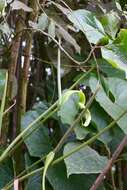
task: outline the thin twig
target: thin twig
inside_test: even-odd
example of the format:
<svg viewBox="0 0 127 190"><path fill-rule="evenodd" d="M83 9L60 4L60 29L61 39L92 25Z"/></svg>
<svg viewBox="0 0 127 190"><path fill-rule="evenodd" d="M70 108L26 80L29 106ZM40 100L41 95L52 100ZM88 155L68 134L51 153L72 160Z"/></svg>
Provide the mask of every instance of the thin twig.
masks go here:
<svg viewBox="0 0 127 190"><path fill-rule="evenodd" d="M112 156L112 157L108 162L106 166L103 170L102 172L97 178L95 182L91 188L89 189L91 190L95 190L100 186L104 179L104 178L112 166L114 162L118 157L122 151L124 147L127 143L127 135L126 135L121 142L117 148Z"/></svg>

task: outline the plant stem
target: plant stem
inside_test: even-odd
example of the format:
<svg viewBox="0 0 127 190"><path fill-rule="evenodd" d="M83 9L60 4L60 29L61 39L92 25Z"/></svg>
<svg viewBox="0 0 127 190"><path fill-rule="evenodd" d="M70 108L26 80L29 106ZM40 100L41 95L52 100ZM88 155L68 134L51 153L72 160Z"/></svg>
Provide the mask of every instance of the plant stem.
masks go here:
<svg viewBox="0 0 127 190"><path fill-rule="evenodd" d="M72 131L76 125L80 120L83 116L86 111L91 105L99 89L99 88L98 86L95 92L86 105L85 109L84 109L74 121L67 131L66 132L57 145L54 150L55 153L59 150L64 143L64 142Z"/></svg>
<svg viewBox="0 0 127 190"><path fill-rule="evenodd" d="M12 142L6 149L0 157L0 164L9 154L9 153L13 147L14 146L15 146L22 137L25 136L25 135L33 126L34 125L38 122L53 110L57 106L58 102L57 100L50 108L43 113L30 124L29 124L27 128L22 131ZM94 67L92 68L87 72L82 75L78 81L73 84L69 89L72 89L73 88L84 78L94 69Z"/></svg>
<svg viewBox="0 0 127 190"><path fill-rule="evenodd" d="M53 161L51 165L53 166L62 161L66 158L70 156L86 146L92 143L97 139L105 132L112 128L116 122L118 122L127 112L127 110L125 111L115 120L111 122L108 126L103 129L98 133L94 136L85 142L73 149L69 152L65 154L66 155L60 157L54 161ZM42 172L44 168L45 167L41 167L41 168L35 170L19 178L19 181L22 181L35 174L39 172ZM7 188L6 186L6 190L7 190L12 187L13 184L10 184Z"/></svg>
<svg viewBox="0 0 127 190"><path fill-rule="evenodd" d="M57 78L58 92L58 100L60 106L61 103L61 95L62 97L61 88L61 51L59 47L58 48L58 56L57 60L58 58L57 65ZM59 45L61 45L61 39L59 36Z"/></svg>
<svg viewBox="0 0 127 190"><path fill-rule="evenodd" d="M114 162L118 157L122 151L127 142L127 135L126 135L118 146L114 153L113 153L112 157L108 162L106 166L103 170L102 172L97 178L95 182L91 188L90 189L90 190L94 190L98 189L98 188L104 179L104 175L105 177L108 171L109 171L112 166Z"/></svg>

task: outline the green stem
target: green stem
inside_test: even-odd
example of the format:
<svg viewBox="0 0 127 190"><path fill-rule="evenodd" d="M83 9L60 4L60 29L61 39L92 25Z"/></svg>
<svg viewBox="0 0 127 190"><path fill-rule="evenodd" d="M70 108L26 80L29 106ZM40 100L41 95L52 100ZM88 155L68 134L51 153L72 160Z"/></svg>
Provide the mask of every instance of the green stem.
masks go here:
<svg viewBox="0 0 127 190"><path fill-rule="evenodd" d="M70 156L86 146L92 143L97 139L105 132L112 128L116 122L118 122L127 112L127 110L125 111L115 120L111 122L108 126L103 129L98 133L94 136L85 142L73 149L69 152L63 156L60 157L53 162L52 163L51 165L53 166L62 161L66 158ZM41 168L35 170L25 175L20 178L19 177L19 181L22 181L35 174L39 172L42 172L44 168L45 167L41 167ZM12 187L13 183L11 184L5 188L7 189L5 190L7 190Z"/></svg>
<svg viewBox="0 0 127 190"><path fill-rule="evenodd" d="M50 108L43 113L30 124L29 124L27 128L22 131L13 141L6 149L0 157L0 164L9 154L9 153L13 147L14 146L18 143L23 136L25 136L25 135L33 126L34 125L43 118L47 116L46 115L50 113L57 105L58 101L56 101ZM77 81L68 89L72 89L84 78L93 70L94 70L94 67L92 68L87 72L82 75L78 80L79 81Z"/></svg>
<svg viewBox="0 0 127 190"><path fill-rule="evenodd" d="M57 152L64 143L64 142L72 131L76 125L80 120L83 116L86 111L91 105L99 89L99 88L98 86L95 92L86 105L85 109L83 109L83 110L79 115L74 121L72 124L61 139L54 150L54 152Z"/></svg>
<svg viewBox="0 0 127 190"><path fill-rule="evenodd" d="M59 106L61 103L61 95L62 97L61 88L61 51L59 47L58 48L58 57L57 70L57 78L58 92L58 96ZM59 45L61 45L61 39L59 36Z"/></svg>
<svg viewBox="0 0 127 190"><path fill-rule="evenodd" d="M29 131L33 126L34 125L44 117L46 117L46 115L56 107L57 103L56 101L51 107L42 114L29 125L28 126L28 127L21 132L12 142L6 149L0 157L0 163L7 157L9 152L13 147L15 145L16 145L17 142Z"/></svg>

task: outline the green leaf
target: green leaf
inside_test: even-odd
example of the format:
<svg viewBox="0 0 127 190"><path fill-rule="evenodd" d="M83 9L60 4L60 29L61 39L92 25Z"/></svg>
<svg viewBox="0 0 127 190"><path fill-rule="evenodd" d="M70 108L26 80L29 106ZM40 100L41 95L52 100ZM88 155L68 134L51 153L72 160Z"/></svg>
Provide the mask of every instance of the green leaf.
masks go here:
<svg viewBox="0 0 127 190"><path fill-rule="evenodd" d="M107 46L101 48L103 58L109 62L113 66L122 70L125 71L126 75L127 78L127 52L126 54L127 50L127 29L122 29L118 35L118 36L112 43L107 45Z"/></svg>
<svg viewBox="0 0 127 190"><path fill-rule="evenodd" d="M72 174L92 174L99 173L103 170L107 163L107 158L103 156L101 156L93 149L88 146L86 146L86 147L78 151L70 156L66 158L65 157L65 162L67 170L67 175L70 176ZM64 155L65 155L73 149L80 145L80 143L69 143L65 145L64 150Z"/></svg>
<svg viewBox="0 0 127 190"><path fill-rule="evenodd" d="M47 128L41 124L41 122L33 126L33 128L29 130L25 136L23 138L26 145L28 149L31 156L40 157L44 156L45 155L49 152L50 152L52 148L51 143L49 136L49 133L48 128ZM47 109L47 108L44 103L40 103L35 106L34 106L32 111L27 111L22 119L22 123L21 128L23 130L32 122L42 113ZM31 135L31 132L35 129L36 129L33 133ZM26 136L29 135L29 136L26 140ZM39 128L37 129L35 128Z"/></svg>
<svg viewBox="0 0 127 190"><path fill-rule="evenodd" d="M108 83L109 90L112 95L114 99L114 102L111 98L110 100L110 96L107 95L104 90L103 87L100 88L96 96L96 100L105 111L115 120L127 109L127 81L117 78L108 78L107 81L107 85ZM127 125L126 127L127 121L127 114L124 115L117 123L123 131L127 134ZM96 77L92 76L90 79L90 86L93 93L95 91L95 87L98 81L97 81Z"/></svg>
<svg viewBox="0 0 127 190"><path fill-rule="evenodd" d="M73 23L75 27L82 31L86 36L89 41L90 42L96 44L98 43L100 39L106 36L104 29L101 23L95 16L92 12L82 9L78 9L80 10L73 11L67 14L68 19Z"/></svg>
<svg viewBox="0 0 127 190"><path fill-rule="evenodd" d="M94 175L72 175L67 178L66 169L66 168L63 162L61 162L49 168L47 172L47 176L48 180L52 186L54 190L84 190L89 190L96 178L96 176ZM100 190L104 190L103 186L97 189Z"/></svg>
<svg viewBox="0 0 127 190"><path fill-rule="evenodd" d="M84 93L82 91L72 90L67 90L67 91L63 93L61 101L60 110L58 112L58 116L60 116L62 123L67 124L72 124L72 122L73 122L75 118L78 113L81 106L82 105L84 105L86 100L85 97Z"/></svg>
<svg viewBox="0 0 127 190"><path fill-rule="evenodd" d="M90 112L91 110L91 118L93 125L96 125L96 127L98 131L98 132L104 128L107 127L108 123L109 124L110 117L107 114L98 103L94 103L93 106L92 105ZM108 131L104 133L99 137L99 141L100 140L104 143L106 144L110 142L112 140L112 136L113 136L111 132L109 131Z"/></svg>
<svg viewBox="0 0 127 190"><path fill-rule="evenodd" d="M97 61L101 71L105 74L106 74L107 77L114 77L118 78L125 79L125 72L124 71L114 67L105 60L103 59L97 59Z"/></svg>
<svg viewBox="0 0 127 190"><path fill-rule="evenodd" d="M42 183L43 190L46 190L45 185L45 181L46 173L48 169L48 168L53 160L55 155L55 154L52 150L46 157L46 161L45 162L43 174Z"/></svg>
<svg viewBox="0 0 127 190"><path fill-rule="evenodd" d="M75 126L74 130L76 137L78 140L82 140L86 137L89 132L86 128L79 124Z"/></svg>
<svg viewBox="0 0 127 190"><path fill-rule="evenodd" d="M1 189L10 181L14 178L13 167L12 161L9 159L7 160L1 164L0 165L0 189Z"/></svg>
<svg viewBox="0 0 127 190"><path fill-rule="evenodd" d="M113 39L115 39L116 35L117 31L118 33L120 19L117 13L113 11L112 11L108 13L102 16L101 16L100 20L103 26L106 33Z"/></svg>
<svg viewBox="0 0 127 190"><path fill-rule="evenodd" d="M41 190L42 188L41 189L42 185L41 187L42 176L41 172L39 172L34 175L29 177L29 178L25 186L25 190L33 190L38 189L36 190ZM26 152L24 156L25 160L25 169L28 169L29 166L33 164L35 160L34 161L33 157L29 157L31 156L27 153ZM39 163L38 165L36 165L32 168L34 169L38 169L39 167Z"/></svg>

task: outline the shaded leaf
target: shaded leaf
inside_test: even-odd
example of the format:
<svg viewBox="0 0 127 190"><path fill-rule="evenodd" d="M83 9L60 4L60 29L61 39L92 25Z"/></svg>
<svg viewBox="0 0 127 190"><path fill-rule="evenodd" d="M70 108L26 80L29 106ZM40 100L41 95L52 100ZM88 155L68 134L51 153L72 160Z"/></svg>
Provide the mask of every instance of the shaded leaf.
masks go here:
<svg viewBox="0 0 127 190"><path fill-rule="evenodd" d="M0 189L2 189L8 182L14 178L13 169L13 165L11 160L9 159L7 160L1 164L0 165Z"/></svg>
<svg viewBox="0 0 127 190"><path fill-rule="evenodd" d="M65 162L67 170L67 175L70 176L72 174L90 174L99 173L103 170L107 163L107 158L103 156L101 156L93 149L88 146L84 147L86 148L83 148L70 156L66 158L65 157ZM64 150L64 155L65 155L73 149L77 147L81 143L69 143L65 145Z"/></svg>
<svg viewBox="0 0 127 190"><path fill-rule="evenodd" d="M84 190L89 190L91 186L96 178L96 176L94 175L72 175L67 178L66 169L66 168L63 162L61 162L56 165L49 168L47 174L48 181L49 181L52 186L54 190ZM103 186L97 189L100 190L104 190Z"/></svg>
<svg viewBox="0 0 127 190"><path fill-rule="evenodd" d="M48 129L40 123L34 125L32 129L30 129L24 137L24 141L28 149L31 156L40 157L41 157L51 151L51 149L52 149L50 140L49 135ZM23 118L22 117L22 122L21 129L23 130L32 122L41 114L47 109L47 108L44 103L42 103L33 107L33 110L31 111L26 112ZM31 132L35 129L36 129L33 133L31 135ZM25 138L28 134L29 136L26 140ZM39 128L37 129L35 128Z"/></svg>
<svg viewBox="0 0 127 190"><path fill-rule="evenodd" d="M92 105L90 112L91 110L91 119L94 126L95 124L98 131L99 131L106 127L107 127L107 126L109 123L110 118L109 117L106 112L102 109L98 103L94 103L93 106ZM104 133L99 137L99 140L103 141L102 142L107 144L108 143L111 141L113 136L111 132L109 131L108 131Z"/></svg>

